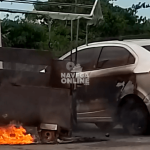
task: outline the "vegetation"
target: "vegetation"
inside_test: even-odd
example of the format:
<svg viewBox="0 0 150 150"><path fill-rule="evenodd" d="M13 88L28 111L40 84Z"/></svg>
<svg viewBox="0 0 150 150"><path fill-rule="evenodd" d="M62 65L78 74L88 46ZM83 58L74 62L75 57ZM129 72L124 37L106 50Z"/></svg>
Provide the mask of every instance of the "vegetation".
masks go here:
<svg viewBox="0 0 150 150"><path fill-rule="evenodd" d="M4 45L2 46L9 46L14 47L42 49L48 49L54 52L55 56L59 56L71 49L71 41L70 43L71 36L70 25L70 21L62 21L54 20L51 31L50 38L51 48L49 48L49 39L48 24L48 20L47 16L35 15L25 15L25 19L20 19L22 18L17 17L13 20L9 20L8 15L2 22L2 37ZM141 35L146 34L149 38L150 30L150 21L146 17L142 17L137 15L138 10L142 8L146 8L150 7L150 5L144 3L140 3L136 5L134 3L131 8L126 9L120 8L122 7L115 6L108 0L101 0L102 12L103 12L104 20L95 26L91 26L89 30L89 34L88 39L89 42L98 41L105 39L107 37L114 37L129 36L130 39L134 37L129 35ZM66 11L68 12L73 10L73 9L61 7L57 7L46 5L38 5L34 5L36 10L59 11ZM86 29L86 21L81 19L80 23L79 40L79 44L85 43ZM87 13L90 11L82 8L78 8L77 11ZM86 0L86 4L93 4L93 0ZM74 27L73 32L76 33L76 22L74 22ZM83 0L78 0L78 3L83 3ZM64 0L69 3L73 1L70 0ZM75 44L75 33L73 38L74 38L73 44Z"/></svg>

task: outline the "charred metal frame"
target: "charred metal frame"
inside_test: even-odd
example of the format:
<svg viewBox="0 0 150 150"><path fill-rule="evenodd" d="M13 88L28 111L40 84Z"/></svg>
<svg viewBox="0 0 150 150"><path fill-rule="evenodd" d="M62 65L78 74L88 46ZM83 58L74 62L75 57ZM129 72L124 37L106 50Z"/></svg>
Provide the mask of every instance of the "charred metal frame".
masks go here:
<svg viewBox="0 0 150 150"><path fill-rule="evenodd" d="M69 72L66 68L66 62L52 59L51 53L47 51L38 51L26 49L6 48L1 47L0 50L0 61L9 62L13 65L16 63L20 63L32 65L42 65L51 66L50 72L44 73L30 72L22 70L18 71L14 68L11 67L12 70L4 69L0 71L0 80L1 86L0 88L3 93L0 97L1 98L0 105L4 107L0 111L0 121L4 123L8 123L13 119L17 119L24 124L29 125L38 125L42 129L56 130L60 127L69 131L72 129L71 124L73 107L71 95L73 95L73 91L74 87L73 84L68 85L64 85L60 83L62 81L59 81L61 72ZM100 7L100 0L96 0L93 6L77 4L77 0L75 4L59 3L59 6L72 6L79 7L92 8L91 13L89 14L66 13L60 12L36 11L37 10L32 11L20 10L8 9L0 8L0 11L14 13L21 13L41 15L47 15L49 20L48 24L49 32L49 47L51 38L50 34L53 20L55 19L62 20L71 20L71 41L72 45L70 62L73 62L72 56L73 42L73 21L77 20L76 42L76 46L75 65L77 64L78 40L79 32L79 21L83 18L88 20L86 28L86 45L88 42L88 25L95 24L103 18ZM24 1L5 0L5 2L10 2L27 3L23 0ZM3 102L4 99L6 103L10 103L13 108L6 106ZM8 113L7 117L3 119L4 111ZM49 4L54 5L58 5L58 3L49 2ZM20 109L23 102L25 108ZM11 95L11 100L7 95L8 94ZM17 99L20 99L20 101L17 105ZM28 109L27 113L23 112ZM29 2L33 4L33 0ZM3 91L9 92L7 94ZM16 95L18 91L20 94ZM39 2L35 4L41 4ZM32 104L29 106L30 102ZM70 90L70 93L67 91ZM31 117L35 117L34 119Z"/></svg>
<svg viewBox="0 0 150 150"><path fill-rule="evenodd" d="M66 20L70 20L71 22L71 42L73 47L73 44L73 20L77 20L77 24L76 41L76 49L75 62L75 66L77 63L77 59L78 43L79 25L79 21L82 17L83 18L88 20L86 28L86 45L88 45L88 25L95 24L100 20L104 19L103 18L100 4L100 0L95 0L94 5L87 5L79 4L78 5L77 0L75 0L75 4L71 3L64 3L52 2L48 2L48 4L56 6L75 6L75 13L69 13L57 12L39 11L34 10L34 11L16 10L12 9L8 9L0 8L0 11L7 12L16 13L37 14L44 15L48 15L49 19L51 19L48 24L49 28L49 48L50 46L50 34L51 30L52 22L53 19ZM77 14L76 11L76 7L92 8L91 13L89 14ZM26 3L31 4L37 4L41 5L42 4L47 4L44 2L37 1L39 2L28 1L28 2L20 0L14 1L16 0L3 0L6 2ZM73 48L72 46L71 52L71 56L70 60L72 63L72 50ZM73 87L71 84L71 92L72 94Z"/></svg>

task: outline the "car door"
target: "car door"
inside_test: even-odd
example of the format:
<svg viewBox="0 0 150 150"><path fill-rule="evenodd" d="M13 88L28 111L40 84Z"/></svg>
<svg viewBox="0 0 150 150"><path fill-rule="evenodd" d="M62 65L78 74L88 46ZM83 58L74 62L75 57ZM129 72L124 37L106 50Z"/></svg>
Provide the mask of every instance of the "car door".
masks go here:
<svg viewBox="0 0 150 150"><path fill-rule="evenodd" d="M124 45L113 45L109 44L106 46L102 46L98 60L96 64L96 68L90 72L90 85L85 85L80 88L77 89L78 101L82 102L82 108L78 109L78 115L79 121L87 121L91 122L104 121L108 121L112 120L112 117L115 111L115 109L117 105L117 101L122 89L130 79L131 77L135 75L132 73L135 66L136 61L135 54L129 51L133 51L128 47ZM81 106L81 103L77 104Z"/></svg>

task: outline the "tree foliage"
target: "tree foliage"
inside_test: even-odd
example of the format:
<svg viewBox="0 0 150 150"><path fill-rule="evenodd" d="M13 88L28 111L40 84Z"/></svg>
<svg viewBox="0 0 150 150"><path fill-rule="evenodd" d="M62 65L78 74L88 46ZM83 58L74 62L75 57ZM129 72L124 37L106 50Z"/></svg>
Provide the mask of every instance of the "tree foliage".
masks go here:
<svg viewBox="0 0 150 150"><path fill-rule="evenodd" d="M22 48L20 47L27 48L38 48L42 49L46 48L44 43L47 41L45 34L47 34L45 27L33 22L29 22L24 19L21 19L17 18L17 19L13 21L8 19L9 18L5 18L2 23L2 33L3 37L7 37L8 41L7 42L8 45L13 47L17 47Z"/></svg>
<svg viewBox="0 0 150 150"><path fill-rule="evenodd" d="M25 19L15 18L15 20L9 20L7 16L2 23L2 32L3 38L6 42L5 46L20 47L25 48L46 49L50 49L58 56L62 55L62 54L71 49L71 41L70 43L71 36L70 25L70 21L64 21L54 20L52 26L50 37L51 48L48 47L49 40L48 23L49 17L42 15L25 15ZM146 34L150 34L150 24L149 20L145 17L139 16L137 14L139 9L144 8L149 8L150 5L145 3L138 3L137 5L133 4L130 8L124 9L118 6L114 6L113 3L110 3L110 0L101 0L102 12L103 12L104 20L95 26L91 26L89 29L88 41L91 42L95 41L99 41L106 37L114 37L132 35ZM33 6L36 10L49 11L61 11L68 12L75 11L75 8L71 7L72 8L66 7L56 7L48 5L39 5L37 4ZM86 20L80 20L79 40L79 44L85 43L86 31ZM77 13L90 13L89 9L86 10L82 8L77 8ZM76 25L76 21L74 21L74 26L73 31L74 35L74 39L73 43L75 43ZM93 0L86 0L86 4L93 4ZM72 0L64 0L63 2L71 3L72 3ZM85 0L78 0L78 3L85 3ZM57 0L58 1L62 2L63 0Z"/></svg>

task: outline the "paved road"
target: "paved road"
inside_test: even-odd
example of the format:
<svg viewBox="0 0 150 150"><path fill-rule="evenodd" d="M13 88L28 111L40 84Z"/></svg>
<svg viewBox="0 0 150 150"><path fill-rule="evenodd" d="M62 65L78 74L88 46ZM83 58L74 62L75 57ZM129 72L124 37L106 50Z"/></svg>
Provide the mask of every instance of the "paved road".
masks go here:
<svg viewBox="0 0 150 150"><path fill-rule="evenodd" d="M80 125L78 129L74 134L75 136L90 137L90 138L94 137L98 140L93 142L90 141L81 143L62 144L53 145L49 144L43 145L39 144L16 146L0 146L0 150L93 150L97 149L106 150L134 150L132 149L141 150L149 150L150 148L150 136L131 136L125 133L124 132L121 128L114 129L114 130L110 132L110 137L105 137L105 133L99 130L95 125L89 124L83 124L85 125Z"/></svg>

